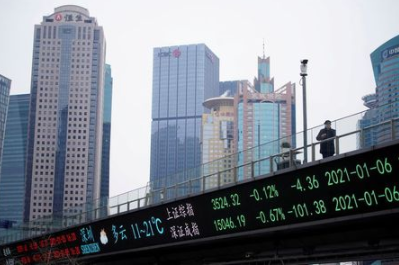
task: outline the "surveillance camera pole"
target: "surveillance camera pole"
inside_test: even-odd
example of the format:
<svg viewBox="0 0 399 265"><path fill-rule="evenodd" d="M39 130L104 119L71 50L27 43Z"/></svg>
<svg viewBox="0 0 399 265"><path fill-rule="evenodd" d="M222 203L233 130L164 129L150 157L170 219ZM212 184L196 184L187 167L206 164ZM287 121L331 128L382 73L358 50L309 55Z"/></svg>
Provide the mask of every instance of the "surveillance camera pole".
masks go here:
<svg viewBox="0 0 399 265"><path fill-rule="evenodd" d="M301 71L300 76L302 76L303 97L303 130L304 136L303 134L304 140L303 138L304 146L304 164L307 163L308 154L307 149L307 110L306 91L306 84L307 68L307 64L308 60L302 60L301 63Z"/></svg>

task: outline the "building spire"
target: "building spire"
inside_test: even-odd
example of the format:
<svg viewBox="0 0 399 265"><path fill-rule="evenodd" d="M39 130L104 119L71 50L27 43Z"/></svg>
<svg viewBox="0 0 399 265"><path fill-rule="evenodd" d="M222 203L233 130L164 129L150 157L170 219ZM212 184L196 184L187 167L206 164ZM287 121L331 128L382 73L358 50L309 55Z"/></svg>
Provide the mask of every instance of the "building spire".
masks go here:
<svg viewBox="0 0 399 265"><path fill-rule="evenodd" d="M263 59L265 59L265 43L263 38Z"/></svg>

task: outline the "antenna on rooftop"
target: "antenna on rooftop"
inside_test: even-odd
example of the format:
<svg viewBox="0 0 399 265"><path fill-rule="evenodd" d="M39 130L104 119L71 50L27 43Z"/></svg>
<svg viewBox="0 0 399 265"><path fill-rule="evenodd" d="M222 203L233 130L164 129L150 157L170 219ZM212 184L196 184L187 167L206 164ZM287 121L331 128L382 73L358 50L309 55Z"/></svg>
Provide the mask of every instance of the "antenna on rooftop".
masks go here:
<svg viewBox="0 0 399 265"><path fill-rule="evenodd" d="M265 43L263 38L263 59L265 59Z"/></svg>

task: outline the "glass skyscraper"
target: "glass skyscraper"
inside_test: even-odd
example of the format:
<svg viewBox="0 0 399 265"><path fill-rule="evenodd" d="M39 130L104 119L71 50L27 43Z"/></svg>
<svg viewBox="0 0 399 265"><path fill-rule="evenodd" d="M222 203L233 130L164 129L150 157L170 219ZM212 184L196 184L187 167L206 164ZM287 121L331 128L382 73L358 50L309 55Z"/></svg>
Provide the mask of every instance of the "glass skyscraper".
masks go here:
<svg viewBox="0 0 399 265"><path fill-rule="evenodd" d="M0 219L15 222L13 225L19 225L22 223L23 219L25 192L25 178L26 160L27 138L30 95L28 94L24 94L20 95L14 95L10 96L7 118L3 152L3 157L1 165L0 190Z"/></svg>
<svg viewBox="0 0 399 265"><path fill-rule="evenodd" d="M361 129L363 129L364 134L360 141L360 145L365 147L386 141L391 139L391 131L390 124L381 125L376 128L366 128L368 127L395 118L399 117L399 35L384 43L370 54L376 85L376 93L374 94L363 97L366 106L370 108L370 109L359 123ZM395 122L395 131L399 131L399 123Z"/></svg>
<svg viewBox="0 0 399 265"><path fill-rule="evenodd" d="M6 120L9 101L10 90L11 86L11 80L7 78L4 76L0 75L0 165L1 165L3 149L3 145L5 130L5 126Z"/></svg>
<svg viewBox="0 0 399 265"><path fill-rule="evenodd" d="M219 90L219 58L205 45L201 43L196 45L188 45L154 48L153 61L152 125L151 146L151 157L150 180L158 187L177 183L184 179L197 177L195 173L189 176L185 173L175 174L201 165L201 130L202 114L210 112L202 104L206 99L218 96Z"/></svg>
<svg viewBox="0 0 399 265"><path fill-rule="evenodd" d="M34 31L34 41L30 109L28 129L28 136L26 188L26 197L24 219L31 220L46 215L60 213L66 209L73 207L77 213L79 206L99 198L100 192L103 121L104 84L105 66L105 40L102 26L98 25L96 18L91 17L87 9L72 5L57 7L52 15L44 16L40 25L36 25Z"/></svg>
<svg viewBox="0 0 399 265"><path fill-rule="evenodd" d="M110 153L111 131L111 125L112 103L113 81L111 70L111 66L108 64L105 65L104 102L103 127L103 139L102 148L101 181L101 185L100 198L109 197L109 186L110 164Z"/></svg>
<svg viewBox="0 0 399 265"><path fill-rule="evenodd" d="M289 82L282 87L276 90L274 88L274 80L270 76L270 58L258 58L258 76L254 81L254 87L247 81L242 81L239 86L238 92L235 96L236 123L234 139L238 154L237 162L239 166L247 163L251 161L261 159L280 152L281 148L281 143L275 140L286 137L284 141L294 148L296 144L293 137L289 136L296 134L296 122L295 111L296 107L295 98L295 84ZM269 173L270 169L270 161L266 160L255 166L253 173L257 176ZM248 167L240 167L238 173L238 179L244 179L252 176L252 170Z"/></svg>

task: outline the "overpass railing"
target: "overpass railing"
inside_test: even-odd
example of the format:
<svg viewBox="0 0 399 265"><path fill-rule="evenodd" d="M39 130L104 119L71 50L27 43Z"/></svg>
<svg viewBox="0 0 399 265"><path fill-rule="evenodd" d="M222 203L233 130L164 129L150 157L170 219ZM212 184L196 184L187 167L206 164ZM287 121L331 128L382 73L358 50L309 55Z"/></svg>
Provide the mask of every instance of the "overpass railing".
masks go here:
<svg viewBox="0 0 399 265"><path fill-rule="evenodd" d="M0 244L11 242L51 232L114 215L180 198L218 189L227 185L234 185L240 182L275 174L277 171L289 168L294 168L306 162L312 162L322 159L321 155L318 151L321 142L316 140L317 133L325 126L321 125L308 130L308 146L303 146L303 132L290 136L284 137L219 159L189 170L149 183L145 186L114 197L101 199L65 210L61 213L55 213L20 225L11 229L0 230ZM399 138L399 103L396 102L376 109L361 112L333 121L332 126L337 132L336 138L327 140L335 142L335 155L342 154ZM306 147L308 156L305 160L304 153Z"/></svg>

